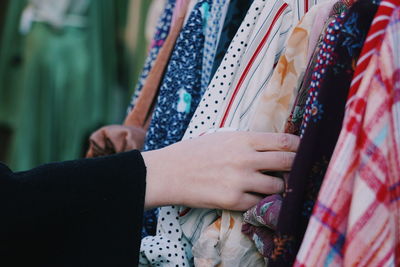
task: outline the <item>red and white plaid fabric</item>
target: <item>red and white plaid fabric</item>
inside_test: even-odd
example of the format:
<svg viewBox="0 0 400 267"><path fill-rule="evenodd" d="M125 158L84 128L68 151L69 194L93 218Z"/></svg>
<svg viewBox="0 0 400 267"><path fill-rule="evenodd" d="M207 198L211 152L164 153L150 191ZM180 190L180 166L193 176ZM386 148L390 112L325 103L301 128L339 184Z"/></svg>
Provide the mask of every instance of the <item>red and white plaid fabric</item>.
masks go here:
<svg viewBox="0 0 400 267"><path fill-rule="evenodd" d="M304 239L296 260L295 266L400 266L400 75L400 9L396 8L391 15L390 21L381 37L383 40L380 47L375 49L358 88L348 102L342 131L321 189ZM398 7L400 1L390 1Z"/></svg>
<svg viewBox="0 0 400 267"><path fill-rule="evenodd" d="M357 62L357 66L355 70L353 78L349 92L349 98L357 91L363 77L365 71L375 50L379 48L382 41L385 30L389 22L390 17L393 11L399 3L399 0L382 0L369 30L368 35L365 41L359 58Z"/></svg>

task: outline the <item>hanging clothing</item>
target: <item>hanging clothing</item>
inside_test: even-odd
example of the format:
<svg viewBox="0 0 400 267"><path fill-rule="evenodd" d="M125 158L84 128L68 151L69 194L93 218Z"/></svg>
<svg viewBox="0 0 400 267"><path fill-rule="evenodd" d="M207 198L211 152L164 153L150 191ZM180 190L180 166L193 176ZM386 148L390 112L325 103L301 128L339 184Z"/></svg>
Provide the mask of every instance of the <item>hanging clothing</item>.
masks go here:
<svg viewBox="0 0 400 267"><path fill-rule="evenodd" d="M147 22L150 12L150 7L156 0L129 0L128 11L124 10L120 10L123 12L127 12L126 25L124 32L124 39L127 47L126 58L131 64L128 64L129 69L127 70L130 74L126 76L130 86L129 89L132 93L140 75L147 56L148 49L156 30L157 22L154 26L153 31L150 37L147 36L145 28L148 26ZM157 20L161 17L161 13L157 16ZM164 4L160 6L163 8Z"/></svg>
<svg viewBox="0 0 400 267"><path fill-rule="evenodd" d="M23 93L20 85L21 81L21 71L23 64L23 37L19 33L20 18L23 11L26 6L26 1L8 1L3 24L0 47L0 124L7 125L13 131L15 131L16 123L16 118L20 104L23 98ZM7 147L10 145L7 142Z"/></svg>
<svg viewBox="0 0 400 267"><path fill-rule="evenodd" d="M263 49L275 52L279 54L281 52L275 50L277 43L282 42L279 47L283 47L284 39L291 26L291 21L289 18L290 10L285 13L284 12L289 6L284 2L266 2L261 0L254 2L231 44L220 66L203 97L196 112L193 117L186 132L185 138L192 138L198 136L212 128L231 127L236 127L240 125L236 124L226 123L219 123L226 112L226 104L235 89L235 84L243 69L246 64L252 57L254 52L260 44L261 49L267 40L263 40L264 36L270 37L269 41L274 40L274 46L270 48L266 45ZM289 17L285 21L281 18L283 13ZM268 60L264 60L267 66L274 65ZM277 33L278 30L284 32L280 37ZM264 57L264 53L258 53L260 58ZM272 24L277 17L279 23ZM275 28L273 34L266 34L271 33L271 28ZM245 92L244 85L241 89ZM258 63L260 65L260 59L258 58Z"/></svg>
<svg viewBox="0 0 400 267"><path fill-rule="evenodd" d="M198 2L198 0L185 0L188 1L188 12L186 14L185 21L185 25L189 19L190 15L194 9L196 5Z"/></svg>
<svg viewBox="0 0 400 267"><path fill-rule="evenodd" d="M145 27L145 31L146 39L152 41L154 41L154 37L157 33L160 25L160 18L167 14L165 14L166 8L169 2L171 1L167 0L152 0L151 4L149 8L149 12L146 20ZM176 1L177 0L173 1L174 7L176 2ZM172 18L167 18L169 19L171 23L172 22Z"/></svg>
<svg viewBox="0 0 400 267"><path fill-rule="evenodd" d="M167 0L165 3L163 12L159 19L153 39L150 48L149 53L144 66L129 107L128 108L128 115L134 107L134 105L138 99L140 94L149 74L155 63L157 57L167 38L171 28L172 22L172 18L175 8L176 0ZM142 238L150 235L154 235L156 232L156 228L158 213L158 208L144 211L143 221ZM146 118L145 126L147 130L149 121ZM155 5L160 5L156 1ZM150 110L150 115L152 114ZM146 135L146 132L143 133Z"/></svg>
<svg viewBox="0 0 400 267"><path fill-rule="evenodd" d="M214 0L212 7L209 13L207 21L205 27L205 37L203 58L202 75L202 90L206 89L209 83L211 77L211 73L217 48L218 43L220 38L223 25L229 6L230 0Z"/></svg>
<svg viewBox="0 0 400 267"><path fill-rule="evenodd" d="M398 251L400 242L399 231L400 168L398 163L400 142L398 119L399 113L399 103L397 95L399 95L399 42L400 12L397 1L382 1L381 6L385 6L386 12L382 9L378 10L376 22L386 20L387 8L398 7L392 14L384 35L377 32L377 38L383 40L382 45L378 45L365 72L359 87L348 101L342 130L320 192L303 242L296 260L295 266L375 266L379 265L390 266L398 266L400 262ZM369 33L367 38L375 38Z"/></svg>
<svg viewBox="0 0 400 267"><path fill-rule="evenodd" d="M254 37L253 31L263 24L268 19L261 16L262 12L266 5L265 1L259 0L255 0L249 10L226 54L219 68L205 93L185 134L184 139L196 137L214 127L217 114L220 110L220 106L227 93L230 84L239 66L237 62L243 55L248 45ZM216 210L198 209L189 209L186 211L184 207L162 207L161 214L169 213L177 215L172 218L172 223L179 225L183 232L176 236L170 237L173 240L182 239L184 243L190 244L190 247L194 245L206 228L216 221L220 214ZM235 229L238 229L237 225L241 225L242 214L238 212L232 212L236 226ZM165 224L169 224L169 221L159 222L160 227ZM261 254L257 257L254 257L254 263L256 263ZM198 257L197 261L204 261ZM196 255L205 255L200 252ZM177 243L182 247L181 241ZM212 252L213 248L206 251ZM203 247L200 243L197 247ZM213 257L214 253L208 256ZM251 248L250 242L248 247ZM212 242L208 243L212 246ZM223 223L227 222L224 219Z"/></svg>
<svg viewBox="0 0 400 267"><path fill-rule="evenodd" d="M372 56L379 47L379 46L382 41L382 37L389 22L389 18L393 10L396 6L398 2L396 1L383 1L379 8L370 28L367 39L365 41L360 57L359 61L357 63L357 67L355 71L353 81L352 81L348 98L351 98L353 94L357 91L362 79L364 73L367 67Z"/></svg>
<svg viewBox="0 0 400 267"><path fill-rule="evenodd" d="M278 194L274 194L266 197L255 206L249 210L243 215L244 219L244 223L242 226L242 231L249 239L253 241L258 250L265 258L269 258L272 254L273 248L274 231L276 230L276 226L278 221L279 212L281 208L282 201L282 197Z"/></svg>
<svg viewBox="0 0 400 267"><path fill-rule="evenodd" d="M219 38L218 45L214 59L212 70L210 74L210 78L213 78L225 55L228 50L230 44L235 35L236 34L248 11L254 0L243 1L237 0L230 0L229 6L227 12L223 27Z"/></svg>
<svg viewBox="0 0 400 267"><path fill-rule="evenodd" d="M124 94L118 89L118 79L116 71L116 33L117 27L114 23L113 14L116 8L113 3L106 1L72 1L60 2L60 6L51 18L44 15L47 11L58 4L53 1L33 1L27 8L22 17L22 28L30 30L24 40L23 64L20 79L20 90L22 99L17 107L15 132L10 159L11 165L16 170L28 169L46 162L68 160L80 157L87 133L99 124L114 121L119 114L116 104L119 96ZM107 38L102 37L106 32ZM31 26L25 28L25 24Z"/></svg>
<svg viewBox="0 0 400 267"><path fill-rule="evenodd" d="M248 249L252 247L252 241L245 236L241 234L241 224L235 222L236 213L224 212L214 223L208 226L193 246L194 266L206 267L211 266L264 266L265 264L264 260L256 249Z"/></svg>
<svg viewBox="0 0 400 267"><path fill-rule="evenodd" d="M307 56L306 58L306 62L309 62L317 46L318 41L322 31L332 11L333 7L337 2L338 1L328 1L324 3L323 2L323 6L318 13L315 18L315 22L313 25L309 35L308 50ZM341 1L344 2L346 1Z"/></svg>
<svg viewBox="0 0 400 267"><path fill-rule="evenodd" d="M308 2L310 1L288 1L287 3L267 2L270 6L265 10L274 10L269 14L271 21L263 25L260 29L260 39L253 43L247 50L248 55L242 60L240 69L233 82L231 87L232 89L222 106L224 111L218 115L219 127L236 125L241 129L248 129L251 117L253 116L256 105L254 103L270 80L275 65L284 49L284 44L293 27L314 4L318 4L318 1Z"/></svg>
<svg viewBox="0 0 400 267"><path fill-rule="evenodd" d="M83 15L86 11L90 1L88 0L60 0L56 2L49 0L28 0L29 5L25 9L22 15L20 29L25 35L29 32L34 22L42 22L53 27L53 28L60 29L66 26L75 27L87 27L87 19Z"/></svg>
<svg viewBox="0 0 400 267"><path fill-rule="evenodd" d="M169 33L171 25L173 12L175 5L175 0L167 0L164 9L164 11L160 17L156 29L155 34L150 45L150 49L141 74L138 81L133 95L131 99L131 102L128 107L127 114L131 111L141 91L145 81L163 44Z"/></svg>
<svg viewBox="0 0 400 267"><path fill-rule="evenodd" d="M309 91L309 98L316 96L314 100L307 100L307 104L311 102L312 115L308 121L303 121L307 126L290 173L279 219L275 247L275 253L270 266L285 266L293 263L307 227L319 190L323 180L340 132L342 127L345 105L355 65L357 61L366 36L377 7L367 1L358 1L350 9L344 20L343 26L337 30L337 39L332 44L329 29L319 54L311 83L320 84L317 88L311 84ZM324 45L328 48L329 44L333 49L329 51L324 49ZM297 223L293 225L293 218L297 218Z"/></svg>
<svg viewBox="0 0 400 267"><path fill-rule="evenodd" d="M172 53L183 26L188 7L188 1L180 0L176 2L173 14L173 22L167 37L161 47L144 83L140 93L132 110L130 111L125 119L123 127L127 126L131 129L132 127L139 128L138 132L143 133L143 136L139 135L134 141L138 144L138 148L143 148L145 136L149 127L154 107L162 80L170 59ZM142 237L156 234L156 224L158 213L158 209L153 209L145 212L144 217Z"/></svg>
<svg viewBox="0 0 400 267"><path fill-rule="evenodd" d="M115 122L122 113L117 105L126 92L127 85L122 83L117 74L117 69L120 62L117 51L117 45L122 45L116 34L123 27L113 18L119 7L127 1L121 1L117 4L106 1L71 1L66 2L42 1L33 1L25 7L22 17L13 19L20 21L20 27L27 34L13 39L13 47L23 50L17 60L20 65L17 78L10 76L15 79L4 90L13 92L13 108L6 110L5 116L11 116L11 125L14 131L11 150L7 160L15 170L27 169L46 162L74 159L82 156L87 134L100 124ZM46 12L55 7L55 13L46 16ZM7 79L0 78L3 82L8 83ZM18 4L13 1L12 8ZM20 3L24 1L14 1Z"/></svg>
<svg viewBox="0 0 400 267"><path fill-rule="evenodd" d="M148 133L145 146L145 150L149 150L158 149L181 140L188 123L203 93L201 89L201 81L202 65L204 42L204 27L207 13L212 6L212 0L201 0L196 4L178 38L162 83L156 106ZM168 254L173 255L178 250L165 243L166 240L156 245L156 238L149 237L144 239L142 243L140 264L144 265L153 264L157 264L163 261L171 261L177 264L190 264L185 254L181 256L171 259ZM153 250L151 246L160 247L160 253L152 253Z"/></svg>
<svg viewBox="0 0 400 267"><path fill-rule="evenodd" d="M211 0L205 0L196 4L194 9L180 35L177 41L162 83L156 105L148 132L146 137L145 150L152 150L161 148L177 142L181 140L185 130L203 94L201 87L201 81L203 50L204 46L204 35L203 26L206 21L206 13L211 6Z"/></svg>
<svg viewBox="0 0 400 267"><path fill-rule="evenodd" d="M312 75L314 70L314 66L318 63L318 57L320 52L322 48L323 42L326 36L328 26L329 26L332 20L337 18L340 14L348 9L348 6L344 2L340 1L340 2L335 3L321 33L312 57L308 64L308 65L302 80L300 83L296 99L291 112L285 124L285 132L296 135L300 135L300 128L302 123L305 110L305 106L311 84Z"/></svg>
<svg viewBox="0 0 400 267"><path fill-rule="evenodd" d="M283 132L285 120L289 115L290 111L297 94L297 86L303 75L307 65L306 59L309 35L317 15L326 5L325 2L312 7L304 16L293 30L285 45L285 50L278 63L266 88L263 92L258 101L258 105L251 122L250 130L255 131L278 132ZM268 258L271 256L273 248L273 236L275 228L268 224L256 223L246 220L247 214L254 214L260 203L253 208L245 213L244 218L245 223L242 230L249 238L253 240L255 245L263 256ZM272 195L265 198L261 203L268 202L268 206L264 205L263 212L269 211L266 207L274 207L279 206L279 209L275 209L274 217L278 217L282 199L279 195Z"/></svg>
<svg viewBox="0 0 400 267"><path fill-rule="evenodd" d="M256 104L257 106L250 123L250 130L254 131L277 132L283 132L284 126L297 95L297 88L299 81L301 81L307 66L306 56L308 52L308 45L309 35L316 16L325 6L325 2L311 8L300 21L291 33L285 46L285 50L283 54L280 58L268 84L265 89L259 97Z"/></svg>
<svg viewBox="0 0 400 267"><path fill-rule="evenodd" d="M153 108L156 100L161 82L163 78L163 75L167 66L175 45L177 39L182 29L187 7L187 1L185 5L181 4L179 9L174 9L175 20L172 25L169 33L158 53L151 69L149 72L139 96L134 107L124 120L124 125L134 126L142 128L146 131L149 126Z"/></svg>
<svg viewBox="0 0 400 267"><path fill-rule="evenodd" d="M223 113L232 114L224 107L228 101L226 97L230 97L233 93L237 80L247 63L252 66L251 73L247 78L252 77L253 71L257 73L256 77L270 79L263 72L274 66L278 59L291 28L293 21L297 24L298 13L304 14L307 5L312 6L312 2L294 1L291 6L284 2L267 2L260 0L254 2L236 35L226 55L208 88L187 130L184 139L198 136L213 128L226 127L246 129L237 121L221 124ZM163 230L158 236L168 237L171 241L175 241L183 248L193 245L193 253L197 255L204 255L204 253L197 253L195 247L205 247L201 245L196 246L197 240L208 240L205 238L201 239L201 235L206 235L205 229L215 221L219 216L218 212L212 210L190 209L183 207L162 207L160 211L160 218L164 218L164 222L159 220L159 229ZM242 229L234 225L241 225L243 221L242 214L238 212L229 212L234 224L232 229ZM217 249L222 251L224 246L230 247L230 238L225 238L222 244L215 249L210 241L210 257L216 254L211 251ZM237 253L236 262L230 258L220 258L222 265L225 260L231 264L235 262L240 266L240 257L242 253ZM248 88L252 88L248 94L254 98L254 87L247 85L240 88L242 93ZM173 229L178 231L170 235L164 230L170 228L169 224L173 224ZM257 250L255 245L242 248L251 253ZM180 227L176 228L177 218L180 222ZM258 258L254 257L254 264L258 264ZM225 220L221 222L229 224L230 220ZM236 232L231 232L232 236L236 236ZM248 238L239 233L240 237ZM262 60L267 58L275 60ZM181 234L180 229L182 229L183 235ZM228 227L224 225L222 229ZM187 257L191 259L191 254Z"/></svg>

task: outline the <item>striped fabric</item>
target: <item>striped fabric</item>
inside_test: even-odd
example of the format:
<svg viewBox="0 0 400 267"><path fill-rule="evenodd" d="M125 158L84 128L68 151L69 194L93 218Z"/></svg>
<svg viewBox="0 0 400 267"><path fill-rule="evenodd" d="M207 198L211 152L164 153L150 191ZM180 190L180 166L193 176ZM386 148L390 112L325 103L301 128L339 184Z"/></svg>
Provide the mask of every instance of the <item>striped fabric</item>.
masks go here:
<svg viewBox="0 0 400 267"><path fill-rule="evenodd" d="M260 33L249 46L246 54L243 58L238 73L233 81L230 91L224 104L223 111L218 119L218 124L219 128L231 126L243 128L249 127L241 127L242 122L248 124L250 111L255 105L253 104L262 91L272 74L275 64L276 64L283 49L286 38L292 26L291 16L293 16L288 4L282 1L270 1L274 4L266 6L265 12L271 12L271 16L268 16L261 28L259 29Z"/></svg>
<svg viewBox="0 0 400 267"><path fill-rule="evenodd" d="M266 4L265 0L254 0L245 18L231 44L221 64L204 95L191 121L183 139L196 137L212 128L215 122L218 111L221 109L220 105L225 100L225 96L229 90L229 87L234 75L236 75L239 66L237 62L243 55L253 35L253 31L256 27L253 23L257 25L262 23L261 12L264 8ZM191 209L188 213L185 207L168 206L160 208L160 218L159 216L157 239L162 238L179 245L178 249L184 248L187 257L189 261L193 261L192 246L204 230L217 219L217 211L206 209ZM178 231L170 227L171 223L174 226L179 225Z"/></svg>
<svg viewBox="0 0 400 267"><path fill-rule="evenodd" d="M243 129L248 129L251 116L254 112L256 99L265 88L272 75L275 66L285 46L286 39L292 28L304 14L306 9L316 4L297 0L295 1L254 1L253 6L265 2L264 7L260 7L261 18L256 23L252 23L252 17L248 15L251 23L244 21L232 43L232 48L241 43L237 39L243 31L253 24L255 28L242 56L238 56L235 60L229 58L233 54L241 51L230 48L227 54L228 61L224 59L209 88L199 106L186 133L186 138L196 137L212 128L221 128L225 127ZM212 241L207 244L196 244L196 240L206 240L200 236L209 233L203 231L217 215L215 211L195 209L180 218L184 236L195 245L193 254L199 248L212 250ZM218 83L218 78L224 77L224 73L229 69L229 64L233 64L236 69L232 79L227 83ZM223 253L224 247L229 247L229 236L220 237L223 242L220 246L219 254ZM240 213L230 213L235 224L242 224L242 218ZM196 253L206 257L205 253ZM253 11L251 6L249 13ZM215 99L216 94L219 99ZM223 224L222 228L227 228ZM228 67L224 68L226 63ZM229 72L225 75L229 76Z"/></svg>
<svg viewBox="0 0 400 267"><path fill-rule="evenodd" d="M249 125L249 129L252 131L277 132L283 132L285 123L290 114L291 109L297 96L298 83L302 79L307 67L307 62L306 58L308 51L308 42L315 19L322 10L327 2L313 6L310 10L299 22L294 28L291 34L288 38L285 49L280 58L270 80L265 88L258 98L255 104L256 108Z"/></svg>
<svg viewBox="0 0 400 267"><path fill-rule="evenodd" d="M184 139L196 137L214 128L228 127L246 129L251 115L255 106L253 104L259 94L263 91L284 48L285 41L292 28L314 4L326 0L286 0L269 1L263 0L255 0L249 10L218 70L215 74L196 111L185 134ZM160 231L157 236L175 243L180 243L182 248L188 252L187 256L190 262L192 256L188 247L184 247L184 243L191 245L195 244L205 229L217 219L218 211L197 209L187 210L183 207L163 207L160 211L158 227ZM236 223L242 224L242 213L232 214ZM179 214L180 229L172 229L170 225L176 226L176 218ZM240 226L236 228L240 233ZM248 247L244 249L256 249ZM171 228L171 234L168 233Z"/></svg>
<svg viewBox="0 0 400 267"><path fill-rule="evenodd" d="M296 260L295 266L400 266L400 129L399 125L400 105L400 8L396 8L392 15L383 37L382 45L374 50L359 86L347 103L343 128L311 218L302 246ZM395 5L400 6L398 1Z"/></svg>
<svg viewBox="0 0 400 267"><path fill-rule="evenodd" d="M371 58L374 53L376 49L378 49L381 42L390 18L390 15L398 2L398 0L385 0L382 1L375 17L370 28L367 38L365 42L359 59L357 63L357 67L354 74L354 78L351 85L349 95L349 99L355 93L360 85L362 78Z"/></svg>
<svg viewBox="0 0 400 267"><path fill-rule="evenodd" d="M270 20L264 29L260 29L259 33L259 39L254 42L252 47L249 47L247 56L241 63L239 74L232 84L230 93L227 96L223 106L223 110L217 120L218 127L237 127L241 129L249 129L251 119L257 107L256 102L260 95L266 88L279 58L285 47L284 45L287 37L292 29L310 8L316 4L321 3L326 1L301 1L297 0L295 1L287 1L278 5L278 1L269 1L271 7L268 7L270 11Z"/></svg>

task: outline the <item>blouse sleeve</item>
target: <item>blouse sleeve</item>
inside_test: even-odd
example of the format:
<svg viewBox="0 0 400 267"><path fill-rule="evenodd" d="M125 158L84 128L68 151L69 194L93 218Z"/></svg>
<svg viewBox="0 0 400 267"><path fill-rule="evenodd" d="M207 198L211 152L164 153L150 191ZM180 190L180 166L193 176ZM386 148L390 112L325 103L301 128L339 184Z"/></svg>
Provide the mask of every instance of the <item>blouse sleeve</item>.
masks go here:
<svg viewBox="0 0 400 267"><path fill-rule="evenodd" d="M0 162L0 266L137 266L138 253L140 244L140 233L144 204L146 169L142 156L137 150L101 158L87 159L48 164L25 172L14 173Z"/></svg>

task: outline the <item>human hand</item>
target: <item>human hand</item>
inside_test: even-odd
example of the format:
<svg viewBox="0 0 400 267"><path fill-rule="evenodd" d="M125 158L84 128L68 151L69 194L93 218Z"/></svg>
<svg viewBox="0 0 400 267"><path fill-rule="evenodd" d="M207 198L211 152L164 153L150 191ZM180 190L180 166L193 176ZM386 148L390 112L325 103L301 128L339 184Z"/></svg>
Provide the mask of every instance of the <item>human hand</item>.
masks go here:
<svg viewBox="0 0 400 267"><path fill-rule="evenodd" d="M290 171L299 143L299 137L287 134L281 134L250 132L219 132L180 142L162 149L142 153L147 169L147 180L145 204L146 208L168 205L182 205L197 208L212 208L244 211L255 205L266 195L282 192L284 188L284 182L279 178L266 175L263 171Z"/></svg>
<svg viewBox="0 0 400 267"><path fill-rule="evenodd" d="M101 128L95 132L91 135L89 140L90 144L86 157L90 158L118 153L128 151L135 149L141 149L143 145L146 132L141 128L133 126L117 125L109 125Z"/></svg>

